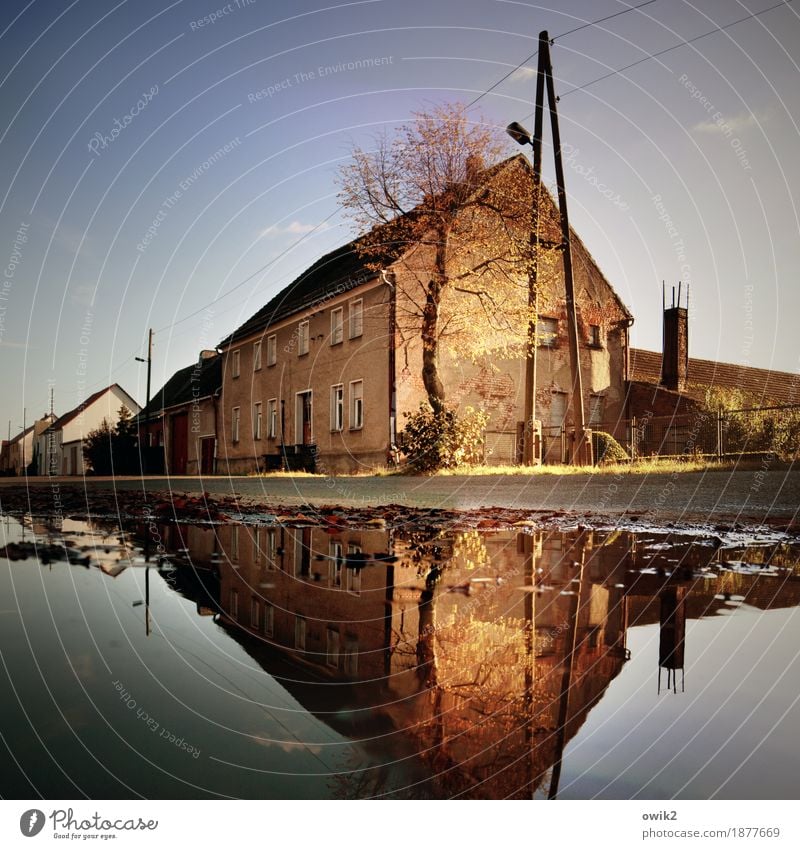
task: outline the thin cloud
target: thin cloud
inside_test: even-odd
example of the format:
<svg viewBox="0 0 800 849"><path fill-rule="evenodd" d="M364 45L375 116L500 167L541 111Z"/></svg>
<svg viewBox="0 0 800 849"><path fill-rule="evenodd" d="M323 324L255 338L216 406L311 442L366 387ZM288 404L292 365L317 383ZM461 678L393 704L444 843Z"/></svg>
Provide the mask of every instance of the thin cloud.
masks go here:
<svg viewBox="0 0 800 849"><path fill-rule="evenodd" d="M270 238L285 235L304 235L314 230L321 231L328 229L327 223L320 224L304 223L296 220L286 225L273 225L261 231L258 238Z"/></svg>
<svg viewBox="0 0 800 849"><path fill-rule="evenodd" d="M717 121L711 119L697 123L692 128L693 132L728 135L732 132L738 134L752 127L763 125L767 119L766 114L759 115L752 112L744 111L729 118L722 113Z"/></svg>

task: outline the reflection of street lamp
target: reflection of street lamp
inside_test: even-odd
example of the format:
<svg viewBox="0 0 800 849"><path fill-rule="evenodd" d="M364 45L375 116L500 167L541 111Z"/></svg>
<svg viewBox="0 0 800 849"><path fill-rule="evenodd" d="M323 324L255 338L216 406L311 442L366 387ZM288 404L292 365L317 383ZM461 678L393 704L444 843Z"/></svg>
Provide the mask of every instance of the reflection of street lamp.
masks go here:
<svg viewBox="0 0 800 849"><path fill-rule="evenodd" d="M506 131L520 146L529 144L533 147L534 177L532 216L530 239L531 255L529 266L529 282L528 301L529 313L527 338L525 380L523 449L523 464L529 466L534 464L536 453L534 449L535 433L534 428L536 397L536 373L537 361L538 289L537 282L539 241L539 203L541 179L541 120L537 112L537 130L533 139L522 124L515 122L508 125ZM542 83L540 74L537 78L537 90Z"/></svg>

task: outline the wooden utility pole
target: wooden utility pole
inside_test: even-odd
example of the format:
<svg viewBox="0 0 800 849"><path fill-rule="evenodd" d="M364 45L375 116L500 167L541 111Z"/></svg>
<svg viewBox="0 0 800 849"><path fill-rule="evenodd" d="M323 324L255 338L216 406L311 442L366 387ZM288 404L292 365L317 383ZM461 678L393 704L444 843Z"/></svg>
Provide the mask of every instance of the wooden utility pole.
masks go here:
<svg viewBox="0 0 800 849"><path fill-rule="evenodd" d="M576 431L572 459L572 464L581 465L585 462L591 463L591 442L587 445L577 321L572 264L570 231L557 110L557 99L555 93L550 55L550 42L547 31L542 31L539 36L539 66L544 72L550 116L555 165L559 209L563 244L563 260L566 300L569 345L572 376L572 397L573 423Z"/></svg>

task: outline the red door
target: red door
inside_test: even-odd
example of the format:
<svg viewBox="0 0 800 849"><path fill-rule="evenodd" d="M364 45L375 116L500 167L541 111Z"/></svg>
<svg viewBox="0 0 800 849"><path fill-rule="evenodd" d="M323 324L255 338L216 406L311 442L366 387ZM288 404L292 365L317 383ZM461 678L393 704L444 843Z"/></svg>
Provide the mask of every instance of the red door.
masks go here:
<svg viewBox="0 0 800 849"><path fill-rule="evenodd" d="M201 459L201 468L200 470L202 475L214 475L214 453L215 437L208 437L200 439Z"/></svg>
<svg viewBox="0 0 800 849"><path fill-rule="evenodd" d="M171 453L170 473L178 475L185 475L187 470L188 448L188 414L184 412L171 417Z"/></svg>

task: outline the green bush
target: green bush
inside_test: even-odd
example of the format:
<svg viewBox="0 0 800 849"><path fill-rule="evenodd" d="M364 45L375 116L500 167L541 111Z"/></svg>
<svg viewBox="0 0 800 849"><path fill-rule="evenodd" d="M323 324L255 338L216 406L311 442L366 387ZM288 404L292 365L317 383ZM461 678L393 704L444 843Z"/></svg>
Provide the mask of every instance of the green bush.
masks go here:
<svg viewBox="0 0 800 849"><path fill-rule="evenodd" d="M447 408L437 415L424 402L417 413L405 413L407 420L402 436L402 448L414 470L427 472L483 462L485 428L489 418L487 413L468 407L459 414Z"/></svg>
<svg viewBox="0 0 800 849"><path fill-rule="evenodd" d="M604 464L602 465L628 461L629 457L626 451L612 435L602 431L594 431L592 434L595 464Z"/></svg>

